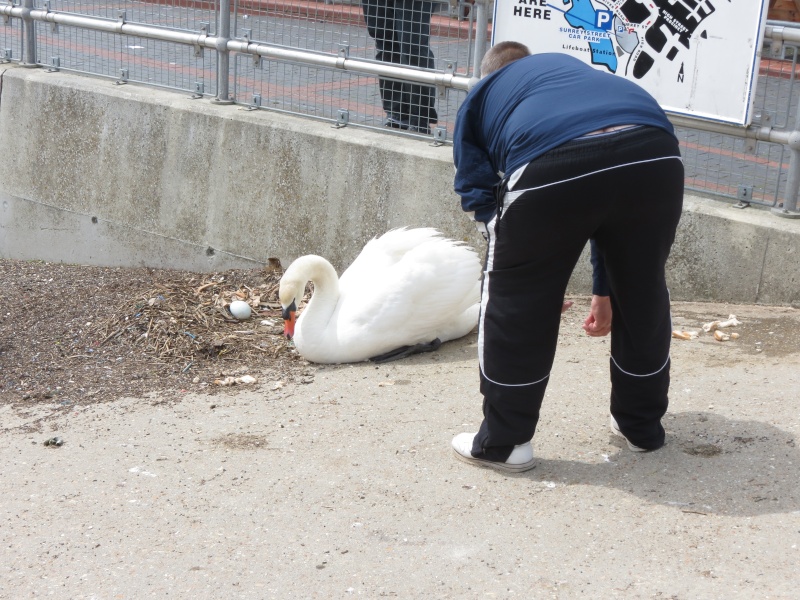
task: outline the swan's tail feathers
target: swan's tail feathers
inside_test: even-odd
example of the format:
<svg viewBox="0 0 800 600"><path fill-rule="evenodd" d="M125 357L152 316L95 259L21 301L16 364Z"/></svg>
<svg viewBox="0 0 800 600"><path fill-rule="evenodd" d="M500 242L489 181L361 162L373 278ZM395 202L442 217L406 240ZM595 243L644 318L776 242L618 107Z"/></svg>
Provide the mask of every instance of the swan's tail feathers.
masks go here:
<svg viewBox="0 0 800 600"><path fill-rule="evenodd" d="M369 360L379 364L401 359L414 354L436 351L441 346L442 342L439 338L437 338L427 343L421 343L409 346L404 346L388 352L370 358Z"/></svg>
<svg viewBox="0 0 800 600"><path fill-rule="evenodd" d="M476 303L469 307L459 315L444 326L438 333L440 339L444 342L458 339L468 334L475 329L478 323L480 310L480 304Z"/></svg>

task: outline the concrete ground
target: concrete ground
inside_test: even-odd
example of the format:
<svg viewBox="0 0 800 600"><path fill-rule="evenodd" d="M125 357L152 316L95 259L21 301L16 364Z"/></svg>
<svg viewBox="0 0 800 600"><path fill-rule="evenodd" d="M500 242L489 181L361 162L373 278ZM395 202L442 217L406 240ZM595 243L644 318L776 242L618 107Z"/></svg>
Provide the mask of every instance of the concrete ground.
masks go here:
<svg viewBox="0 0 800 600"><path fill-rule="evenodd" d="M675 327L696 330L705 322L738 315L740 338L718 343L708 333L692 341L674 340L670 410L664 419L668 444L656 453L632 454L608 430L608 339L588 339L579 328L588 306L583 297L564 318L558 355L533 448L540 461L530 473L511 476L457 462L448 443L456 432L475 430L480 420L475 334L445 345L439 351L384 365L363 364L316 367L305 383L263 382L256 390L167 402L163 398L129 399L72 410L49 405L28 414L7 406L0 409L4 431L0 439L0 597L82 599L199 598L672 598L677 599L798 598L800 571L800 311L787 308L676 303ZM59 448L42 444L56 434L65 441ZM52 412L39 431L26 427Z"/></svg>

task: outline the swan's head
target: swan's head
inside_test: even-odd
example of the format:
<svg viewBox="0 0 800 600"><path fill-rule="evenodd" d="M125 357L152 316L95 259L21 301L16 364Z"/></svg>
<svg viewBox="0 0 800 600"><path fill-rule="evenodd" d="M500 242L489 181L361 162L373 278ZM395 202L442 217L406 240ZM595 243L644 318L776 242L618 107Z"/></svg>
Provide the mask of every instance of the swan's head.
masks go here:
<svg viewBox="0 0 800 600"><path fill-rule="evenodd" d="M279 292L279 300L282 308L284 323L284 335L289 339L294 338L297 308L297 304L304 298L307 282L311 281L323 287L335 288L337 280L336 272L330 264L324 258L314 255L306 255L296 259L284 273L280 281Z"/></svg>
<svg viewBox="0 0 800 600"><path fill-rule="evenodd" d="M284 334L287 339L291 340L294 336L294 332L296 321L296 303L293 299L288 306L282 306L282 314L284 321Z"/></svg>
<svg viewBox="0 0 800 600"><path fill-rule="evenodd" d="M294 336L297 308L297 298L302 297L302 293L305 283L296 278L287 270L280 282L279 291L279 299L282 309L282 316L284 320L284 334L286 338L291 340Z"/></svg>

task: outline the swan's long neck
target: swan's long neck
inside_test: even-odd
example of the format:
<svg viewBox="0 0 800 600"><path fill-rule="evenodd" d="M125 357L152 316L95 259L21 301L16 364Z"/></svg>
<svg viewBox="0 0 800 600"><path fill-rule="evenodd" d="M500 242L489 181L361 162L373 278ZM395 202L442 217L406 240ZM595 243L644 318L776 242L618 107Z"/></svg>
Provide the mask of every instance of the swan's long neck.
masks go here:
<svg viewBox="0 0 800 600"><path fill-rule="evenodd" d="M303 332L306 338L316 332L324 331L338 304L340 292L338 275L332 265L324 258L314 255L308 255L298 259L292 264L291 268L297 267L297 275L302 282L300 289L300 297L306 281L310 280L314 285L314 293L308 305L301 315Z"/></svg>

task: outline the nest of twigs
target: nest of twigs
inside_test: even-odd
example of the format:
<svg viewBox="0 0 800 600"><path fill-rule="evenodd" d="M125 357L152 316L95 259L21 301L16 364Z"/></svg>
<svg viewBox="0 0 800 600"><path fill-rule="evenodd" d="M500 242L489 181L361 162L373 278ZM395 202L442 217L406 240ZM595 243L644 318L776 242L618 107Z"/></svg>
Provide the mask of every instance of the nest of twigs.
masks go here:
<svg viewBox="0 0 800 600"><path fill-rule="evenodd" d="M102 267L2 259L0 263L0 398L0 403L23 407L43 402L63 407L156 394L162 402L192 391L210 392L244 384L279 386L286 381L307 381L314 372L283 336L283 324L278 298L281 265L276 259L262 269L231 270L216 274L142 268ZM227 309L233 299L240 299L251 305L251 317L238 322Z"/></svg>
<svg viewBox="0 0 800 600"><path fill-rule="evenodd" d="M283 337L283 323L278 296L279 283L282 272L279 262L275 261L262 271L262 277L254 277L252 272L247 273L247 281L235 271L196 277L184 282L174 281L163 283L133 297L112 316L97 326L97 336L101 347L121 337L141 348L144 353L165 361L186 363L185 371L196 361L226 358L245 361L254 355L265 355L274 358L291 350L291 345ZM235 299L246 302L252 310L249 319L239 320L232 315L228 308Z"/></svg>

